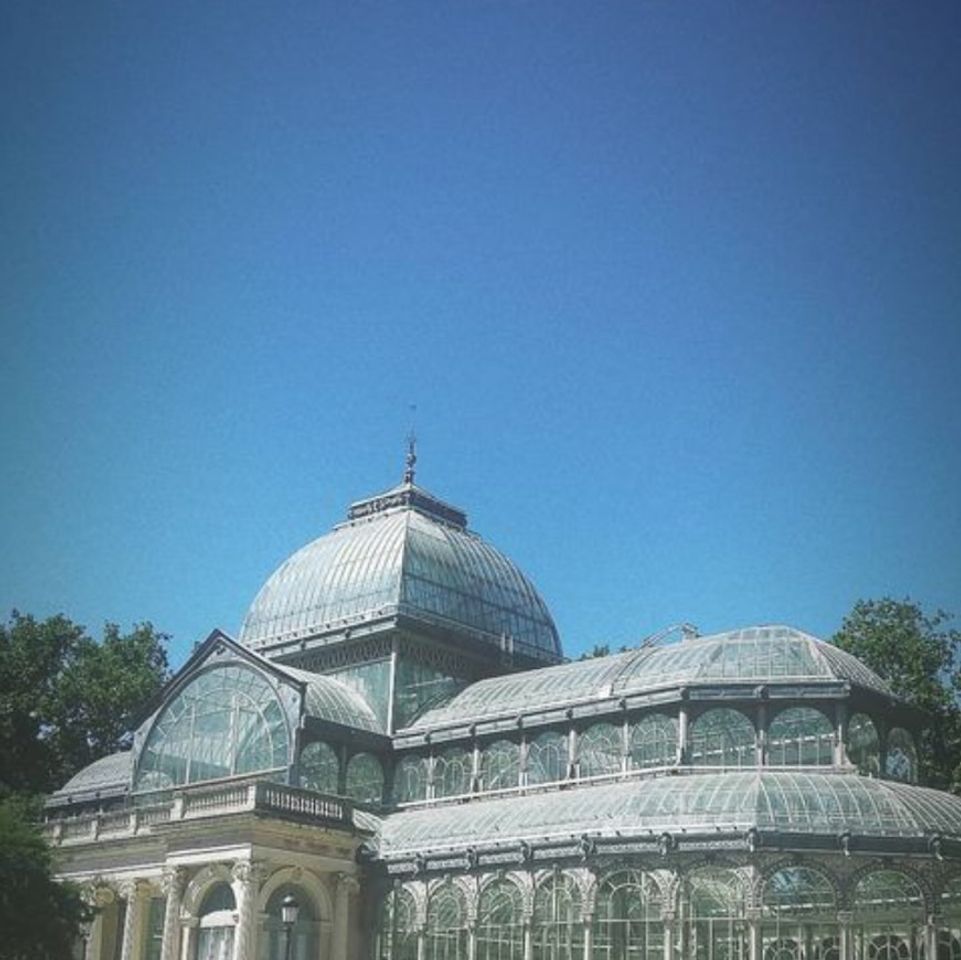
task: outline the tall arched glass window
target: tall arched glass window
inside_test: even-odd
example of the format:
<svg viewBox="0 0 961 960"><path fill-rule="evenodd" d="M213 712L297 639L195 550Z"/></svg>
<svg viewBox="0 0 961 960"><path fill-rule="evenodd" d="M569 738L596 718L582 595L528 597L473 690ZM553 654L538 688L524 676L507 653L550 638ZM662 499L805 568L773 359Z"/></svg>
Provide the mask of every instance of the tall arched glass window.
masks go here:
<svg viewBox="0 0 961 960"><path fill-rule="evenodd" d="M507 740L499 740L485 746L481 753L481 788L486 791L505 789L518 786L520 771L520 749L518 744Z"/></svg>
<svg viewBox="0 0 961 960"><path fill-rule="evenodd" d="M763 890L762 957L766 960L840 960L840 933L838 925L835 892L829 880L816 870L804 867L787 867L776 872L766 881Z"/></svg>
<svg viewBox="0 0 961 960"><path fill-rule="evenodd" d="M578 772L581 777L589 777L614 774L622 772L623 734L621 729L609 723L596 723L577 735Z"/></svg>
<svg viewBox="0 0 961 960"><path fill-rule="evenodd" d="M196 940L197 947L195 960L232 960L234 929L234 916L236 908L236 902L230 885L224 882L217 884L208 891L203 900L199 912L199 927Z"/></svg>
<svg viewBox="0 0 961 960"><path fill-rule="evenodd" d="M427 960L463 960L467 955L467 945L468 935L466 902L463 894L455 884L445 884L433 893L428 901L425 940L425 952Z"/></svg>
<svg viewBox="0 0 961 960"><path fill-rule="evenodd" d="M831 722L821 711L808 707L792 707L779 712L770 723L768 730L767 763L773 766L797 766L832 765L834 757L834 728Z"/></svg>
<svg viewBox="0 0 961 960"><path fill-rule="evenodd" d="M135 790L165 789L174 786L236 775L286 768L289 762L289 734L283 708L272 686L261 674L246 666L224 665L204 671L187 684L160 712L148 736L139 760Z"/></svg>
<svg viewBox="0 0 961 960"><path fill-rule="evenodd" d="M527 782L531 784L551 783L566 779L568 764L568 740L566 736L555 731L548 731L538 735L529 742L527 752Z"/></svg>
<svg viewBox="0 0 961 960"><path fill-rule="evenodd" d="M367 753L358 753L351 757L347 765L346 776L346 792L349 797L364 803L381 803L383 796L384 778L383 769L379 760L374 755Z"/></svg>
<svg viewBox="0 0 961 960"><path fill-rule="evenodd" d="M854 918L853 931L855 960L918 960L923 954L925 907L922 891L915 881L905 874L892 870L877 870L863 877L857 884L853 896Z"/></svg>
<svg viewBox="0 0 961 960"><path fill-rule="evenodd" d="M741 883L733 869L720 867L709 867L696 870L687 878L682 915L687 918L684 930L685 945L682 955L691 960L746 960L748 953L748 943L745 925L745 900Z"/></svg>
<svg viewBox="0 0 961 960"><path fill-rule="evenodd" d="M549 877L540 884L535 892L532 926L533 960L582 960L584 953L584 925L582 921L582 903L579 889L572 878L564 874L556 874Z"/></svg>
<svg viewBox="0 0 961 960"><path fill-rule="evenodd" d="M476 932L476 960L523 960L524 950L523 907L521 892L512 881L502 877L490 883L480 892Z"/></svg>
<svg viewBox="0 0 961 960"><path fill-rule="evenodd" d="M650 875L638 870L626 870L608 877L598 889L593 920L593 960L664 960L664 928L661 915L661 901L659 887Z"/></svg>
<svg viewBox="0 0 961 960"><path fill-rule="evenodd" d="M630 757L632 768L639 769L674 765L676 760L678 737L676 719L661 713L653 713L644 717L632 727L629 742Z"/></svg>
<svg viewBox="0 0 961 960"><path fill-rule="evenodd" d="M413 895L403 887L392 891L383 901L378 934L378 955L381 960L417 960L417 940L416 907Z"/></svg>
<svg viewBox="0 0 961 960"><path fill-rule="evenodd" d="M691 764L697 766L716 766L737 767L754 766L756 762L756 739L754 726L745 714L730 708L713 708L700 715L692 725L690 737Z"/></svg>
<svg viewBox="0 0 961 960"><path fill-rule="evenodd" d="M394 771L393 791L395 802L402 803L424 800L427 795L428 767L428 761L426 757L408 755L401 759Z"/></svg>
<svg viewBox="0 0 961 960"><path fill-rule="evenodd" d="M312 899L302 889L289 885L284 885L275 890L268 899L264 921L261 953L264 960L272 960L283 957L287 960L316 960L319 953L319 925ZM281 905L284 898L289 895L293 896L299 907L296 923L291 929L289 958L285 953L286 943L286 931L282 922Z"/></svg>
<svg viewBox="0 0 961 960"><path fill-rule="evenodd" d="M876 777L880 775L880 741L876 726L867 714L857 713L850 717L847 725L846 748L849 761L854 764L862 775Z"/></svg>
<svg viewBox="0 0 961 960"><path fill-rule="evenodd" d="M473 755L471 751L459 746L447 748L436 755L434 761L434 796L439 797L457 796L470 793L471 789Z"/></svg>
<svg viewBox="0 0 961 960"><path fill-rule="evenodd" d="M896 727L890 730L888 736L885 767L888 778L910 783L918 782L918 759L914 739L910 733L902 728Z"/></svg>
<svg viewBox="0 0 961 960"><path fill-rule="evenodd" d="M301 787L323 793L334 794L339 793L339 761L336 753L332 746L322 741L307 744L300 753L299 774Z"/></svg>

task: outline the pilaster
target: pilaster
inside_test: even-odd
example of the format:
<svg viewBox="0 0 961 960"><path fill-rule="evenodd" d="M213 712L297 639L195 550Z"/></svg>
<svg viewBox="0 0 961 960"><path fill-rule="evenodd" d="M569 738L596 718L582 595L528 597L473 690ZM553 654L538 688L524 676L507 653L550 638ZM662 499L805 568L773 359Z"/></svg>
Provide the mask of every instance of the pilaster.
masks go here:
<svg viewBox="0 0 961 960"><path fill-rule="evenodd" d="M183 896L187 880L187 870L182 867L168 867L164 870L161 887L166 897L161 955L161 960L178 960L181 935L181 920L180 916Z"/></svg>

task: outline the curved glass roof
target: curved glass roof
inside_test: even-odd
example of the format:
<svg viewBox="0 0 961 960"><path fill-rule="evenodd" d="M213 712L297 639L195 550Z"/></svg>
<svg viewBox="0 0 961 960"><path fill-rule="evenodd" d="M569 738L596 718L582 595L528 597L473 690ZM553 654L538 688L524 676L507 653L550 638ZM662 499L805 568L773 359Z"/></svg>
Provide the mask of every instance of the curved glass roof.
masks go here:
<svg viewBox="0 0 961 960"><path fill-rule="evenodd" d="M381 733L385 731L374 711L361 694L336 679L287 666L277 666L279 670L306 684L305 705L307 715L346 726Z"/></svg>
<svg viewBox="0 0 961 960"><path fill-rule="evenodd" d="M625 695L678 685L711 684L720 682L791 683L841 680L890 695L889 685L850 654L793 627L780 625L754 627L688 639L671 645L643 647L625 653L493 678L474 683L444 705L426 713L413 725L416 729L499 715L512 715L538 708Z"/></svg>
<svg viewBox="0 0 961 960"><path fill-rule="evenodd" d="M393 857L427 849L438 850L522 840L534 842L586 834L594 837L703 831L744 831L751 828L786 833L914 838L935 835L961 838L961 797L934 790L847 774L791 772L758 770L665 777L497 799L478 800L469 804L411 808L385 818L379 847L383 855Z"/></svg>
<svg viewBox="0 0 961 960"><path fill-rule="evenodd" d="M352 625L400 614L479 634L497 646L510 641L518 651L545 660L560 659L560 643L552 618L538 592L514 563L467 528L465 515L410 483L381 495L352 505L348 521L295 553L266 582L251 606L241 631L241 642L256 649L281 641L338 632Z"/></svg>
<svg viewBox="0 0 961 960"><path fill-rule="evenodd" d="M61 788L55 792L54 797L66 795L79 795L97 792L112 787L129 785L132 771L132 754L129 750L108 755L93 762L78 772Z"/></svg>

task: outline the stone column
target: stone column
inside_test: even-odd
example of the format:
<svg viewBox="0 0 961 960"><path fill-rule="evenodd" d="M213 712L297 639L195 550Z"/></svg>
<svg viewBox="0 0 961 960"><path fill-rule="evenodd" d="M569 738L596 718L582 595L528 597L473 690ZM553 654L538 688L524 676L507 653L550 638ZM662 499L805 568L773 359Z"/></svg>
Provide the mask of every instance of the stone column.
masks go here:
<svg viewBox="0 0 961 960"><path fill-rule="evenodd" d="M121 894L126 901L126 906L122 936L121 960L140 960L142 953L143 930L145 916L144 905L149 896L150 890L149 885L142 881L124 881L120 889Z"/></svg>
<svg viewBox="0 0 961 960"><path fill-rule="evenodd" d="M847 756L845 744L847 732L847 702L838 700L835 707L835 727L834 760L835 766L842 766L849 762Z"/></svg>
<svg viewBox="0 0 961 960"><path fill-rule="evenodd" d="M100 960L103 950L104 928L104 918L103 909L116 900L116 894L110 887L104 886L94 887L90 890L85 897L88 906L92 907L95 911L90 928L90 934L85 945L85 960Z"/></svg>
<svg viewBox="0 0 961 960"><path fill-rule="evenodd" d="M853 915L851 911L838 911L837 918L839 929L839 960L852 960L853 956L853 942L852 927Z"/></svg>
<svg viewBox="0 0 961 960"><path fill-rule="evenodd" d="M925 928L926 956L932 958L937 958L938 954L938 932L944 918L933 914L928 916Z"/></svg>
<svg viewBox="0 0 961 960"><path fill-rule="evenodd" d="M583 921L584 933L584 947L583 956L584 960L592 960L593 944L593 940L592 917L586 916Z"/></svg>
<svg viewBox="0 0 961 960"><path fill-rule="evenodd" d="M257 932L256 926L258 893L264 873L262 866L251 861L238 861L233 865L232 874L237 902L238 921L234 933L233 960L255 960Z"/></svg>
<svg viewBox="0 0 961 960"><path fill-rule="evenodd" d="M766 703L760 702L757 708L756 718L757 722L756 739L756 762L758 766L766 765L768 758L768 713Z"/></svg>
<svg viewBox="0 0 961 960"><path fill-rule="evenodd" d="M523 922L523 960L532 960L533 954L533 942L532 919L530 916L525 916Z"/></svg>
<svg viewBox="0 0 961 960"><path fill-rule="evenodd" d="M347 960L349 923L349 897L359 891L359 884L354 876L344 873L338 873L336 877L336 884L332 935L331 960Z"/></svg>
<svg viewBox="0 0 961 960"><path fill-rule="evenodd" d="M187 872L184 867L167 867L164 871L162 881L162 889L165 895L165 908L161 960L177 960L179 954L181 931L181 920L180 916L183 894L186 886Z"/></svg>

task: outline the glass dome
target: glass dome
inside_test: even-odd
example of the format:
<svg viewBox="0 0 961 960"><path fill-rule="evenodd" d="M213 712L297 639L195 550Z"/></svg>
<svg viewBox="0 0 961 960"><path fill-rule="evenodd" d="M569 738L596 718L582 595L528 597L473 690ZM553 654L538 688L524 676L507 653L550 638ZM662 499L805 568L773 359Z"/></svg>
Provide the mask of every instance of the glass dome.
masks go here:
<svg viewBox="0 0 961 960"><path fill-rule="evenodd" d="M500 648L506 644L533 659L554 663L562 656L558 635L549 611L533 585L512 561L466 527L466 515L412 484L404 484L385 494L353 504L347 521L295 553L266 582L249 609L241 631L241 643L260 650L285 641L323 636L335 639L353 627L403 615L442 629L461 631Z"/></svg>

